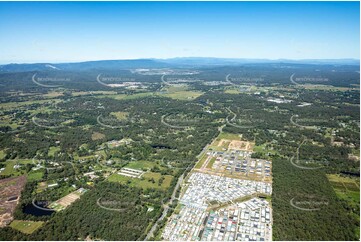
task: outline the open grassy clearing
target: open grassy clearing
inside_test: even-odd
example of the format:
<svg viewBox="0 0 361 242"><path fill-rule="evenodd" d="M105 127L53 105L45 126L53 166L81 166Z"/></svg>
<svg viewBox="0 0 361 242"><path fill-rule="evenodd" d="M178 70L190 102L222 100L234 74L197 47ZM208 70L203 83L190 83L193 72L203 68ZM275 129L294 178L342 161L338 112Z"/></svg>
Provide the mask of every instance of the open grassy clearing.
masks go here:
<svg viewBox="0 0 361 242"><path fill-rule="evenodd" d="M128 163L125 167L134 169L143 170L147 170L153 168L156 164L154 162L146 161L132 161Z"/></svg>
<svg viewBox="0 0 361 242"><path fill-rule="evenodd" d="M194 168L196 169L200 169L206 160L208 156L208 155L205 154L207 153L204 153L201 158L196 164Z"/></svg>
<svg viewBox="0 0 361 242"><path fill-rule="evenodd" d="M134 186L139 187L144 189L151 188L161 189L165 189L169 187L173 177L169 175L166 175L162 176L160 173L148 172L141 177L143 178L133 178L120 175L116 173L115 173L108 177L108 181L113 182L118 182L123 184L127 184L131 186ZM160 186L158 182L161 177L165 177L164 178L164 180ZM154 182L150 181L150 179L154 179Z"/></svg>
<svg viewBox="0 0 361 242"><path fill-rule="evenodd" d="M105 135L101 133L97 132L94 132L91 137L91 139L94 140L92 141L101 139L105 138Z"/></svg>
<svg viewBox="0 0 361 242"><path fill-rule="evenodd" d="M56 102L60 102L62 100L58 99L50 99L46 100L36 100L20 102L15 102L1 103L0 105L0 109L8 110L10 109L14 109L20 107L26 106L34 104L40 104Z"/></svg>
<svg viewBox="0 0 361 242"><path fill-rule="evenodd" d="M203 92L191 91L181 91L177 92L164 94L160 95L163 96L175 99L182 100L193 100L202 95L203 95Z"/></svg>
<svg viewBox="0 0 361 242"><path fill-rule="evenodd" d="M235 140L241 140L241 138L239 134L235 134L222 132L222 134L221 132L215 140L215 141L219 141L218 142L222 139Z"/></svg>
<svg viewBox="0 0 361 242"><path fill-rule="evenodd" d="M37 185L37 189L36 187L35 193L40 193L46 189L47 187L47 182L43 181L45 182L39 182Z"/></svg>
<svg viewBox="0 0 361 242"><path fill-rule="evenodd" d="M217 146L222 148L222 150L226 150L228 149L231 142L230 140L221 139L218 143L218 144Z"/></svg>
<svg viewBox="0 0 361 242"><path fill-rule="evenodd" d="M347 88L349 87L337 87L329 85L313 84L304 84L299 86L309 90L319 90L336 91L346 91L355 90L359 90L359 87Z"/></svg>
<svg viewBox="0 0 361 242"><path fill-rule="evenodd" d="M260 153L266 155L270 154L274 155L278 152L277 151L272 149L266 148L267 144L266 143L258 146L254 146L254 148L253 148L255 152Z"/></svg>
<svg viewBox="0 0 361 242"><path fill-rule="evenodd" d="M104 150L99 150L95 152L96 154L97 155L102 157L106 157L106 154Z"/></svg>
<svg viewBox="0 0 361 242"><path fill-rule="evenodd" d="M95 156L93 155L84 156L80 156L76 153L74 153L73 158L74 156L74 160L90 160L95 159Z"/></svg>
<svg viewBox="0 0 361 242"><path fill-rule="evenodd" d="M0 118L0 127L9 126L13 129L15 129L20 126L16 121L12 121L10 117L8 116L10 115L5 115Z"/></svg>
<svg viewBox="0 0 361 242"><path fill-rule="evenodd" d="M207 167L205 167L211 169L213 165L216 160L215 156L214 158L213 156L207 165Z"/></svg>
<svg viewBox="0 0 361 242"><path fill-rule="evenodd" d="M50 92L46 93L48 94L43 94L41 95L42 97L51 98L59 97L64 95L64 93L60 91L61 92L52 91Z"/></svg>
<svg viewBox="0 0 361 242"><path fill-rule="evenodd" d="M172 86L167 86L162 89L160 94L157 95L164 97L167 97L180 100L192 100L204 94L202 93L204 92L189 90L189 87L186 85L174 85Z"/></svg>
<svg viewBox="0 0 361 242"><path fill-rule="evenodd" d="M76 96L93 95L114 95L118 93L114 91L79 91L77 92L72 92L72 96Z"/></svg>
<svg viewBox="0 0 361 242"><path fill-rule="evenodd" d="M170 93L182 91L185 91L189 89L188 85L182 84L184 85L177 85L167 86L163 87L162 92Z"/></svg>
<svg viewBox="0 0 361 242"><path fill-rule="evenodd" d="M42 221L29 221L19 220L15 220L11 222L10 227L23 233L27 234L31 234L42 226L45 223Z"/></svg>
<svg viewBox="0 0 361 242"><path fill-rule="evenodd" d="M211 149L214 151L222 151L225 149L227 149L230 142L226 142L228 141L235 140L241 140L241 137L237 134L228 133L224 133L222 132L215 138L209 147Z"/></svg>
<svg viewBox="0 0 361 242"><path fill-rule="evenodd" d="M224 151L224 147L215 145L210 145L209 148L211 151Z"/></svg>
<svg viewBox="0 0 361 242"><path fill-rule="evenodd" d="M30 159L19 159L17 160L9 160L5 162L6 166L5 165L5 170L3 170L0 174L3 175L9 175L16 176L21 175L21 173L19 169L15 169L14 166L18 164L20 165L24 165L27 164L32 163L32 160Z"/></svg>
<svg viewBox="0 0 361 242"><path fill-rule="evenodd" d="M351 204L359 204L360 202L360 183L359 179L353 179L349 177L343 177L339 175L333 174L328 174L327 176L338 197L347 201Z"/></svg>
<svg viewBox="0 0 361 242"><path fill-rule="evenodd" d="M131 94L130 95L126 94L117 94L99 95L95 97L100 98L112 98L118 100L126 100L140 98L151 96L169 97L169 98L181 100L192 100L204 94L202 93L204 92L188 90L188 88L186 87L176 87L172 86L162 90L164 92L160 93L146 92Z"/></svg>
<svg viewBox="0 0 361 242"><path fill-rule="evenodd" d="M188 86L171 86L162 90L164 93L159 94L159 96L169 97L169 98L181 100L192 100L204 94L203 92L197 91L188 90Z"/></svg>
<svg viewBox="0 0 361 242"><path fill-rule="evenodd" d="M224 93L229 94L240 94L241 92L239 90L235 89L226 89L224 92Z"/></svg>
<svg viewBox="0 0 361 242"><path fill-rule="evenodd" d="M351 207L355 209L359 209L360 201L360 182L359 178L354 179L349 177L343 177L339 175L333 174L328 174L327 176L338 198L339 198L347 202ZM358 237L360 236L360 229L359 231L360 226L358 225L355 232ZM353 216L359 221L360 221L359 214L355 213L351 215Z"/></svg>
<svg viewBox="0 0 361 242"><path fill-rule="evenodd" d="M356 185L357 186L359 186L359 181L360 183L359 179L355 179L348 177L344 177L339 175L333 174L329 174L328 177L329 181L340 183L352 183Z"/></svg>
<svg viewBox="0 0 361 242"><path fill-rule="evenodd" d="M37 181L42 179L44 174L44 172L42 171L30 171L27 176L27 180L30 181Z"/></svg>
<svg viewBox="0 0 361 242"><path fill-rule="evenodd" d="M154 93L150 92L146 92L144 93L138 93L129 95L125 94L117 94L105 95L101 95L95 96L98 98L112 98L118 100L123 100L132 99L141 98L154 95Z"/></svg>
<svg viewBox="0 0 361 242"><path fill-rule="evenodd" d="M127 119L127 118L129 114L129 112L111 112L111 115L115 116L118 120L123 120Z"/></svg>
<svg viewBox="0 0 361 242"><path fill-rule="evenodd" d="M49 156L54 156L55 152L56 152L60 151L60 147L56 147L52 146L49 148L48 155Z"/></svg>
<svg viewBox="0 0 361 242"><path fill-rule="evenodd" d="M44 106L33 110L28 110L25 112L35 115L40 113L41 114L46 114L44 113L50 114L56 112L61 112L61 111L56 109L55 107L48 106Z"/></svg>

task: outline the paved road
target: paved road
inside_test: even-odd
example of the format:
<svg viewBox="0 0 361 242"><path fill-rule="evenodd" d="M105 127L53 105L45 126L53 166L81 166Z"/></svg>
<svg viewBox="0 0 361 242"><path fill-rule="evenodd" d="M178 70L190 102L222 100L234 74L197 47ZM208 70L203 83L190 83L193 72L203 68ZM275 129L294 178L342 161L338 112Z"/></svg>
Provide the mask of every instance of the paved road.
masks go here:
<svg viewBox="0 0 361 242"><path fill-rule="evenodd" d="M300 84L293 80L294 75L296 74L294 73L290 76L290 80L293 84L297 85L301 85Z"/></svg>
<svg viewBox="0 0 361 242"><path fill-rule="evenodd" d="M164 114L161 118L161 123L171 128L182 129L188 128L188 126L181 126L171 125L167 123L164 121L165 116Z"/></svg>
<svg viewBox="0 0 361 242"><path fill-rule="evenodd" d="M294 121L294 117L296 117L297 119L298 115L293 115L292 117L291 115L290 122L294 125L302 128L311 129L317 129L317 126L307 126L301 125L297 123Z"/></svg>
<svg viewBox="0 0 361 242"><path fill-rule="evenodd" d="M232 126L235 127L243 129L244 128L252 128L255 126L253 125L242 125L242 126L231 123L232 122L234 121L237 116L238 115L231 110L229 109L231 108L226 108L226 110L227 110L235 116L229 121L228 116L226 118L226 122L227 124Z"/></svg>
<svg viewBox="0 0 361 242"><path fill-rule="evenodd" d="M306 140L305 138L298 147L296 153L296 160L297 164L293 162L293 161L295 157L293 155L290 159L291 164L301 169L311 170L323 168L322 166L316 167L310 167L298 165L299 159L299 151L301 147L304 143Z"/></svg>
<svg viewBox="0 0 361 242"><path fill-rule="evenodd" d="M148 233L145 239L145 241L149 240L150 238L154 236L154 231L156 230L157 226L166 216L168 212L169 208L169 206L168 205L172 203L175 198L176 193L180 185L182 184L184 175L183 173L178 179L178 181L173 191L171 198L168 202L169 203L165 204L162 205L164 209L162 214L161 216L152 227Z"/></svg>
<svg viewBox="0 0 361 242"><path fill-rule="evenodd" d="M152 227L148 233L144 241L147 241L154 236L154 233L156 229L158 224L165 218L168 212L169 208L168 204L169 205L170 204L176 199L175 196L178 189L183 182L184 176L184 172L178 179L177 183L173 191L171 198L168 202L167 204L162 204L163 209L164 208L163 212L161 216ZM208 148L208 144L207 144L198 156L198 158L205 152L206 152ZM217 128L220 132L222 132L222 129L227 125L223 125ZM184 170L186 171L191 164Z"/></svg>

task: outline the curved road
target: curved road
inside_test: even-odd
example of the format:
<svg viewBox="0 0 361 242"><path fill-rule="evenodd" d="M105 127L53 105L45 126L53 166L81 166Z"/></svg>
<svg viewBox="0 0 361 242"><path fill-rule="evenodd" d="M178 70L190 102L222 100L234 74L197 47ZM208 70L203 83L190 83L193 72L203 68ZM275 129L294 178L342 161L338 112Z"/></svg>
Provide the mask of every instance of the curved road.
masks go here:
<svg viewBox="0 0 361 242"><path fill-rule="evenodd" d="M294 75L296 74L294 73L290 76L290 80L293 84L297 85L301 85L300 84L293 80Z"/></svg>
<svg viewBox="0 0 361 242"><path fill-rule="evenodd" d="M293 162L294 157L293 155L290 159L291 164L298 168L302 169L311 170L318 169L322 168L322 166L318 167L307 167L298 165ZM299 160L299 150L306 140L305 138L301 143L297 149L296 154L296 159L298 163Z"/></svg>
<svg viewBox="0 0 361 242"><path fill-rule="evenodd" d="M229 121L228 117L227 115L226 120L227 124L237 128L245 129L246 128L252 128L255 126L253 125L248 125L250 126L244 125L242 126L231 123L232 122L234 121L237 116L238 115L231 110L229 109L231 108L226 108L226 110L227 110L235 116Z"/></svg>
<svg viewBox="0 0 361 242"><path fill-rule="evenodd" d="M165 116L164 114L161 118L161 123L171 128L180 129L184 129L189 127L187 126L179 126L173 125L166 123L164 119L165 117Z"/></svg>
<svg viewBox="0 0 361 242"><path fill-rule="evenodd" d="M301 125L297 123L292 119L295 117L296 117L296 118L300 116L296 115L293 115L292 117L291 115L290 122L294 125L302 128L311 129L317 129L317 126L307 126Z"/></svg>

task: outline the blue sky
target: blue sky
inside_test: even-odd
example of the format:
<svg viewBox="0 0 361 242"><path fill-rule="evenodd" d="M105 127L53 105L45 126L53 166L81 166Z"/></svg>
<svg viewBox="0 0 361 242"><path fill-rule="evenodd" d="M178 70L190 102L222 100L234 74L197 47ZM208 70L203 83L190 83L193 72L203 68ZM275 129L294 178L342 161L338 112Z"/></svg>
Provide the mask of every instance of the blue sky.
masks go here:
<svg viewBox="0 0 361 242"><path fill-rule="evenodd" d="M0 63L19 62L55 62L112 59L158 58L185 57L194 56L201 57L254 58L277 59L281 58L300 59L359 58L360 48L360 11L359 2L0 2Z"/></svg>

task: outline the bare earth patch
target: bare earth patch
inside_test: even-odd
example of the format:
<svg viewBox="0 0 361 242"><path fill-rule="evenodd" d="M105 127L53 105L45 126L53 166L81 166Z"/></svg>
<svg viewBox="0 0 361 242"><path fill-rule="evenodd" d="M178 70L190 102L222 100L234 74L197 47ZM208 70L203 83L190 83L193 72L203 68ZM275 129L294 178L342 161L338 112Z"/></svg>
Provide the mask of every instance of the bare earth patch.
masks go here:
<svg viewBox="0 0 361 242"><path fill-rule="evenodd" d="M21 177L9 178L8 178L0 180L0 227L4 227L10 223L13 219L13 213L20 199L21 192L23 189L26 183L26 176L19 176Z"/></svg>
<svg viewBox="0 0 361 242"><path fill-rule="evenodd" d="M95 132L91 135L93 136L91 137L93 141L96 140L102 139L105 138L105 135L101 133L97 132Z"/></svg>
<svg viewBox="0 0 361 242"><path fill-rule="evenodd" d="M254 146L254 144L250 142L246 141L244 141L232 140L230 144L229 145L229 149L240 150L252 151Z"/></svg>

